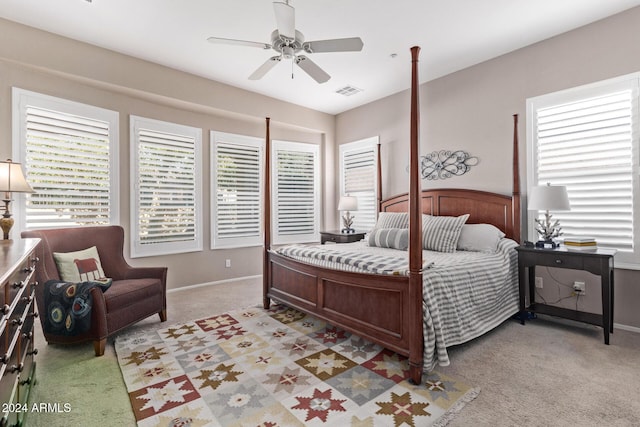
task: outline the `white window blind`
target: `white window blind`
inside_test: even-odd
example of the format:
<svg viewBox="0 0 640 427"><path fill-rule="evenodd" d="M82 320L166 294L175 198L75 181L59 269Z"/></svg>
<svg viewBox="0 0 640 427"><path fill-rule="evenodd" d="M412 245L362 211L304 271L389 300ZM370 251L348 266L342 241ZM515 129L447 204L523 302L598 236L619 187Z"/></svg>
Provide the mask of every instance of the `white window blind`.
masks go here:
<svg viewBox="0 0 640 427"><path fill-rule="evenodd" d="M13 88L14 108L14 154L24 163L27 179L35 192L26 196L24 206L17 215L20 226L27 229L106 224L118 222L117 190L118 172L117 153L118 113L100 108Z"/></svg>
<svg viewBox="0 0 640 427"><path fill-rule="evenodd" d="M637 78L629 80L596 86L538 98L531 105L534 147L534 176L531 185L566 185L571 207L570 211L552 212L554 218L559 220L565 236L586 236L595 237L599 247L614 248L621 252L615 258L625 262L633 262L633 255L637 250L636 222L637 185L633 177L637 174L637 160L638 93Z"/></svg>
<svg viewBox="0 0 640 427"><path fill-rule="evenodd" d="M356 230L365 231L371 230L375 224L377 216L377 150L378 138L374 137L351 143L340 145L341 189L341 195L355 196L358 201L358 210L352 213L355 217L353 226Z"/></svg>
<svg viewBox="0 0 640 427"><path fill-rule="evenodd" d="M318 145L279 141L273 140L272 167L272 210L274 221L273 244L310 242L319 240L320 187L319 182L319 149Z"/></svg>
<svg viewBox="0 0 640 427"><path fill-rule="evenodd" d="M213 167L212 178L212 248L256 246L262 244L262 200L263 140L258 138L217 132L211 132L211 163Z"/></svg>
<svg viewBox="0 0 640 427"><path fill-rule="evenodd" d="M134 182L134 190L132 194L132 206L136 208L132 214L132 257L189 252L202 250L201 199L201 170L200 163L201 129L134 116L131 116L132 178Z"/></svg>

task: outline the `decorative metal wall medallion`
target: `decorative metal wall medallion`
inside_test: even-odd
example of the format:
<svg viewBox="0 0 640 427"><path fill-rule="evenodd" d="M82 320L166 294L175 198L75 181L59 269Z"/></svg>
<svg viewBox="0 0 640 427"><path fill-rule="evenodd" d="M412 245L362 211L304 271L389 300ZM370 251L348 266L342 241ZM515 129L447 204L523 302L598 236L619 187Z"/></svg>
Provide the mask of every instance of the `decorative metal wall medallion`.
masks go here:
<svg viewBox="0 0 640 427"><path fill-rule="evenodd" d="M467 152L459 150L456 151L442 150L433 152L421 157L421 174L423 179L433 180L449 178L453 176L459 176L464 174L470 170L471 166L477 165L479 161L478 157L470 156Z"/></svg>

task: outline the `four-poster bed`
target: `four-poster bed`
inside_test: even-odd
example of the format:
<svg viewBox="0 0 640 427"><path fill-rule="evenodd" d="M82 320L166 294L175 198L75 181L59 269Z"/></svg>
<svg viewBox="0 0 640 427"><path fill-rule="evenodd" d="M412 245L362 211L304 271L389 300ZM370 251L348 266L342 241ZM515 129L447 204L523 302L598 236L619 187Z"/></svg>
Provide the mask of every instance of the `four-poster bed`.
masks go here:
<svg viewBox="0 0 640 427"><path fill-rule="evenodd" d="M410 133L410 192L379 202L380 212L408 212L408 265L402 274L377 274L339 270L297 260L271 250L270 173L270 141L269 118L266 119L266 173L265 178L263 303L265 308L270 307L270 300L274 299L288 306L313 315L400 354L408 357L411 380L418 385L421 381L425 348L423 328L426 317L422 285L430 280L423 276L423 214L454 217L469 214L467 224L490 224L502 231L507 238L520 242L520 203L518 169L517 115L514 115L513 170L513 193L509 196L476 190L456 189L437 189L421 191L419 171L419 116L418 47L412 47L412 65ZM517 311L517 277L515 287L515 301L511 290L508 303L502 310L498 322L491 323L491 328Z"/></svg>

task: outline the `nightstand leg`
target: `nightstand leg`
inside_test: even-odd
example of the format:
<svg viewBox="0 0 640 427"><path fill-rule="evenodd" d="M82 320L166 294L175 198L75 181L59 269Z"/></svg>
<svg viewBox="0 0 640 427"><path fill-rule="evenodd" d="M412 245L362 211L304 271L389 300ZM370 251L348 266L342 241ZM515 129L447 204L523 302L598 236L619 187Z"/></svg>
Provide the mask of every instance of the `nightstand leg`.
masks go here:
<svg viewBox="0 0 640 427"><path fill-rule="evenodd" d="M527 269L522 262L519 262L518 274L519 276L519 300L520 298L519 305L520 311L519 315L521 324L523 325L525 324L526 310L525 312L526 302L526 282L527 278L526 271Z"/></svg>
<svg viewBox="0 0 640 427"><path fill-rule="evenodd" d="M609 335L612 328L611 298L612 296L611 288L610 275L608 271L606 273L601 275L602 301L602 314L604 334L604 342L607 346L609 343Z"/></svg>

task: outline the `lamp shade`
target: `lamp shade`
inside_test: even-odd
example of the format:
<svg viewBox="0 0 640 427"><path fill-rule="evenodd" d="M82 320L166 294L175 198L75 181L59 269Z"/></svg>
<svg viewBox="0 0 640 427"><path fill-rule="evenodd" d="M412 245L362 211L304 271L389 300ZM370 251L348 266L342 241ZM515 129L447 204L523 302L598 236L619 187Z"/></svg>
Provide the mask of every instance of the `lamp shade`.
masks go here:
<svg viewBox="0 0 640 427"><path fill-rule="evenodd" d="M358 208L357 198L352 196L342 196L339 201L338 208L339 211L356 211Z"/></svg>
<svg viewBox="0 0 640 427"><path fill-rule="evenodd" d="M0 192L26 192L30 193L34 192L26 180L20 163L15 163L10 160L5 161L0 161Z"/></svg>
<svg viewBox="0 0 640 427"><path fill-rule="evenodd" d="M566 187L564 186L553 186L548 184L541 186L534 186L530 191L528 205L529 210L564 211L570 210L570 205Z"/></svg>

